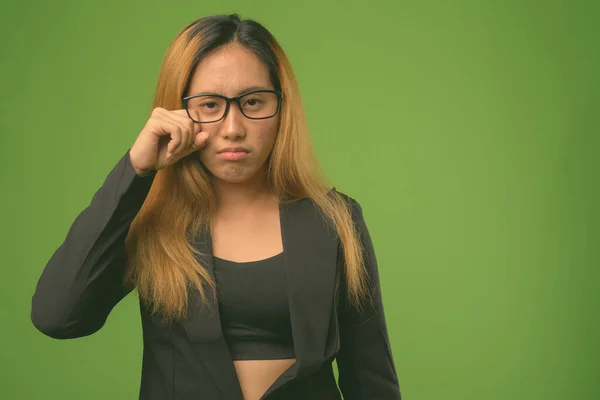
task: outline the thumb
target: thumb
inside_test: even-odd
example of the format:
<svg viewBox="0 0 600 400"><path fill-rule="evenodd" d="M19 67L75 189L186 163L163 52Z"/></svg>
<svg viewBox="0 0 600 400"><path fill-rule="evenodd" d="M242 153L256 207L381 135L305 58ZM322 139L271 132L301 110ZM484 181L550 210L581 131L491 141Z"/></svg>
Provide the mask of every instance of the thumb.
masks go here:
<svg viewBox="0 0 600 400"><path fill-rule="evenodd" d="M208 132L202 131L197 134L196 135L192 144L193 149L198 149L202 147L205 145L208 138Z"/></svg>

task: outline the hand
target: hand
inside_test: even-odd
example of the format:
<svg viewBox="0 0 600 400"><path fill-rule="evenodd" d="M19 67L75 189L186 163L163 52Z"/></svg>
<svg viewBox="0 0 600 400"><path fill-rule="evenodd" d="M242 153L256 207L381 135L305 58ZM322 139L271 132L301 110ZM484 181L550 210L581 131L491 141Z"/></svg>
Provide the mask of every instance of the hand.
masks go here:
<svg viewBox="0 0 600 400"><path fill-rule="evenodd" d="M202 131L199 123L194 122L187 114L185 108L171 111L157 106L153 111L150 117L130 150L130 157L131 163L138 175L145 175L153 171L159 170L173 164L189 154L202 148L206 143L208 132Z"/></svg>

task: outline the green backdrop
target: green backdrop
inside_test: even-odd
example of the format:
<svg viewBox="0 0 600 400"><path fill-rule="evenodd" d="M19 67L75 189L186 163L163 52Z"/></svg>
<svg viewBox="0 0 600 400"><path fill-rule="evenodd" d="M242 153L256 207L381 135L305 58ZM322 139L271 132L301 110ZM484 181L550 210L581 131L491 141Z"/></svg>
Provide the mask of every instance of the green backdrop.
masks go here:
<svg viewBox="0 0 600 400"><path fill-rule="evenodd" d="M599 191L599 6L593 1L312 1L109 1L105 2L4 0L0 11L0 55L2 159L0 209L2 266L0 280L0 399L137 399L142 350L137 298L132 294L116 307L103 330L89 337L65 341L50 339L35 330L29 319L31 297L40 273L79 212L87 205L109 171L131 145L147 119L162 55L174 35L186 24L205 14L236 12L264 23L278 38L295 67L317 153L333 184L362 203L379 259L390 336L404 399L489 399L600 399Z"/></svg>

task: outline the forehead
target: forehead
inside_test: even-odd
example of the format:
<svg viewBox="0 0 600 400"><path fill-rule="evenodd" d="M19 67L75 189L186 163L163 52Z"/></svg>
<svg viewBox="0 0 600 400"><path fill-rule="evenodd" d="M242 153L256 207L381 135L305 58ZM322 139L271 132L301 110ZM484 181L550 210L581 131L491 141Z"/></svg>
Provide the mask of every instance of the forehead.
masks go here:
<svg viewBox="0 0 600 400"><path fill-rule="evenodd" d="M238 45L230 45L223 48L219 49L205 57L196 67L192 74L189 95L204 92L216 93L228 96L235 96L251 87L263 87L269 89L273 89L270 80L268 68L259 58L250 51Z"/></svg>

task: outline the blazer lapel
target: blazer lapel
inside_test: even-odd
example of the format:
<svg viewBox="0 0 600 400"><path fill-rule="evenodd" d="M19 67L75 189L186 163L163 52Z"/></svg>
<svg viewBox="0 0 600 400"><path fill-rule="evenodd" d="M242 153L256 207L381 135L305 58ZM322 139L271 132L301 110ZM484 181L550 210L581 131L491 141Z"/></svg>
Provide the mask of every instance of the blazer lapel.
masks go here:
<svg viewBox="0 0 600 400"><path fill-rule="evenodd" d="M190 306L188 315L182 322L183 327L211 378L222 394L224 399L237 399L242 400L243 396L234 366L230 352L222 334L221 323L218 307L218 302L211 292L207 291L208 304L202 305L198 290L190 290ZM205 256L197 256L198 261L206 268L212 278L215 278L213 261L212 238L208 229L204 229L195 237L195 248Z"/></svg>
<svg viewBox="0 0 600 400"><path fill-rule="evenodd" d="M287 277L290 311L296 362L277 379L261 398L265 398L275 390L291 380L303 377L317 370L326 358L326 347L329 331L331 314L334 303L338 241L337 234L330 228L312 200L304 199L280 206L281 228Z"/></svg>

